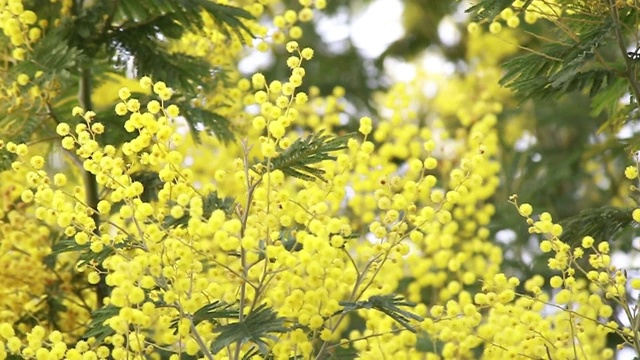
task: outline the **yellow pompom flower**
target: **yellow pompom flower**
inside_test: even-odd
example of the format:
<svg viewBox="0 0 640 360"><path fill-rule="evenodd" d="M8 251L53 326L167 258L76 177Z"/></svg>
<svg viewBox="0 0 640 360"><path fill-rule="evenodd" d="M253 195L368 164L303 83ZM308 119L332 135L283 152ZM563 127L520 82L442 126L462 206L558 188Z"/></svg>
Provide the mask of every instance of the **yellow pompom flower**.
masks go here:
<svg viewBox="0 0 640 360"><path fill-rule="evenodd" d="M308 22L312 20L313 18L313 12L310 8L306 7L307 8L303 8L298 14L299 21L304 22Z"/></svg>
<svg viewBox="0 0 640 360"><path fill-rule="evenodd" d="M553 276L550 280L550 285L554 288L558 288L562 286L563 284L563 279L559 276L555 275L557 276Z"/></svg>
<svg viewBox="0 0 640 360"><path fill-rule="evenodd" d="M173 104L171 105L169 105L166 110L168 115L173 118L178 117L179 115L179 107Z"/></svg>
<svg viewBox="0 0 640 360"><path fill-rule="evenodd" d="M561 289L556 296L556 301L559 305L563 305L568 304L571 300L571 293L570 291L566 289Z"/></svg>
<svg viewBox="0 0 640 360"><path fill-rule="evenodd" d="M311 60L312 56L313 58L314 53L313 49L312 49L308 47L306 48L304 48L301 52L301 56L306 60Z"/></svg>
<svg viewBox="0 0 640 360"><path fill-rule="evenodd" d="M262 130L265 128L266 124L266 119L262 116L257 116L253 119L252 124L252 126L257 130Z"/></svg>
<svg viewBox="0 0 640 360"><path fill-rule="evenodd" d="M147 76L143 76L140 80L139 82L140 86L144 89L149 89L151 88L153 84L151 78Z"/></svg>
<svg viewBox="0 0 640 360"><path fill-rule="evenodd" d="M61 123L56 126L56 133L61 136L65 136L69 134L70 130L70 126L66 123Z"/></svg>
<svg viewBox="0 0 640 360"><path fill-rule="evenodd" d="M100 275L96 272L92 272L88 274L87 279L90 284L98 284L100 281Z"/></svg>
<svg viewBox="0 0 640 360"><path fill-rule="evenodd" d="M18 84L22 86L27 85L30 79L28 75L23 73L18 75L17 80L16 80Z"/></svg>
<svg viewBox="0 0 640 360"><path fill-rule="evenodd" d="M591 248L593 246L594 242L595 241L593 237L589 236L585 236L582 240L581 246L586 249L588 248Z"/></svg>
<svg viewBox="0 0 640 360"><path fill-rule="evenodd" d="M40 39L42 35L42 31L40 28L34 27L30 29L29 28L28 37L31 42L34 42Z"/></svg>
<svg viewBox="0 0 640 360"><path fill-rule="evenodd" d="M313 315L310 319L309 322L309 326L312 330L316 330L320 329L323 325L324 324L324 320L321 316L317 315Z"/></svg>
<svg viewBox="0 0 640 360"><path fill-rule="evenodd" d="M103 134L105 129L103 124L98 122L97 123L93 123L91 126L91 132L93 132L95 134Z"/></svg>
<svg viewBox="0 0 640 360"><path fill-rule="evenodd" d="M291 41L286 44L286 50L290 53L292 53L298 49L299 47L298 43L295 41Z"/></svg>
<svg viewBox="0 0 640 360"><path fill-rule="evenodd" d="M38 155L35 155L37 156L33 156L30 160L30 163L33 168L38 170L42 168L43 167L45 162L43 157Z"/></svg>
<svg viewBox="0 0 640 360"><path fill-rule="evenodd" d="M136 99L131 99L127 101L126 104L127 109L131 112L137 112L140 108L140 102Z"/></svg>
<svg viewBox="0 0 640 360"><path fill-rule="evenodd" d="M111 209L111 205L108 201L104 200L100 200L97 205L97 209L99 213L105 215L109 213Z"/></svg>
<svg viewBox="0 0 640 360"><path fill-rule="evenodd" d="M75 106L72 110L72 116L84 115L84 111L85 110L78 106Z"/></svg>
<svg viewBox="0 0 640 360"><path fill-rule="evenodd" d="M274 138L279 139L285 134L285 128L280 121L271 121L268 126L269 132Z"/></svg>
<svg viewBox="0 0 640 360"><path fill-rule="evenodd" d="M126 87L124 87L119 89L118 94L119 98L124 101L128 99L131 95L131 94L130 90Z"/></svg>
<svg viewBox="0 0 640 360"><path fill-rule="evenodd" d="M631 180L637 178L638 176L638 170L636 166L627 166L624 173L626 178Z"/></svg>
<svg viewBox="0 0 640 360"><path fill-rule="evenodd" d="M438 160L432 157L428 157L428 158L424 160L424 168L428 170L432 170L436 168L438 164Z"/></svg>
<svg viewBox="0 0 640 360"><path fill-rule="evenodd" d="M21 23L25 24L26 25L32 25L36 23L37 21L37 16L34 12L30 10L28 10L20 12L18 17Z"/></svg>
<svg viewBox="0 0 640 360"><path fill-rule="evenodd" d="M298 67L300 64L300 60L299 58L295 56L292 56L287 59L287 66L292 69Z"/></svg>
<svg viewBox="0 0 640 360"><path fill-rule="evenodd" d="M551 242L547 240L543 240L540 244L540 249L545 253L550 252L553 248L552 244Z"/></svg>
<svg viewBox="0 0 640 360"><path fill-rule="evenodd" d="M360 132L365 135L368 135L372 130L372 122L371 118L367 117L362 117L360 120L359 132Z"/></svg>
<svg viewBox="0 0 640 360"><path fill-rule="evenodd" d="M62 140L61 144L64 149L69 150L73 149L75 146L75 140L70 136L65 136Z"/></svg>
<svg viewBox="0 0 640 360"><path fill-rule="evenodd" d="M161 81L159 81L154 84L153 85L153 92L159 95L164 91L167 90L167 87L165 83Z"/></svg>
<svg viewBox="0 0 640 360"><path fill-rule="evenodd" d="M289 32L289 36L293 39L299 39L301 38L303 33L302 29L298 26L294 26L290 28Z"/></svg>
<svg viewBox="0 0 640 360"><path fill-rule="evenodd" d="M115 110L116 114L120 116L126 115L128 111L127 105L124 103L118 103L117 105L116 103Z"/></svg>
<svg viewBox="0 0 640 360"><path fill-rule="evenodd" d="M30 203L34 198L34 194L32 190L29 189L25 189L21 194L21 200L26 203Z"/></svg>
<svg viewBox="0 0 640 360"><path fill-rule="evenodd" d="M255 73L252 77L251 81L254 89L261 89L265 87L266 81L265 76L261 73Z"/></svg>
<svg viewBox="0 0 640 360"><path fill-rule="evenodd" d="M5 322L5 323L0 324L0 336L6 340L6 339L10 339L11 337L15 336L15 333L13 328L10 324Z"/></svg>
<svg viewBox="0 0 640 360"><path fill-rule="evenodd" d="M156 114L160 111L161 107L160 103L156 100L151 100L147 105L147 109L150 113L155 114Z"/></svg>
<svg viewBox="0 0 640 360"><path fill-rule="evenodd" d="M469 34L475 34L479 32L480 28L480 26L475 22L470 22L467 26L467 30Z"/></svg>
<svg viewBox="0 0 640 360"><path fill-rule="evenodd" d="M522 216L526 216L527 217L531 215L533 211L533 209L531 205L527 203L526 203L519 205L519 212L520 212Z"/></svg>
<svg viewBox="0 0 640 360"><path fill-rule="evenodd" d="M489 27L489 31L493 34L497 34L501 32L502 28L502 27L501 23L495 21L491 23Z"/></svg>
<svg viewBox="0 0 640 360"><path fill-rule="evenodd" d="M65 174L61 173L58 173L54 175L54 184L57 186L62 186L66 185L67 181L67 178Z"/></svg>
<svg viewBox="0 0 640 360"><path fill-rule="evenodd" d="M305 104L308 100L308 98L307 94L303 92L298 92L295 97L295 101L296 105L301 105Z"/></svg>

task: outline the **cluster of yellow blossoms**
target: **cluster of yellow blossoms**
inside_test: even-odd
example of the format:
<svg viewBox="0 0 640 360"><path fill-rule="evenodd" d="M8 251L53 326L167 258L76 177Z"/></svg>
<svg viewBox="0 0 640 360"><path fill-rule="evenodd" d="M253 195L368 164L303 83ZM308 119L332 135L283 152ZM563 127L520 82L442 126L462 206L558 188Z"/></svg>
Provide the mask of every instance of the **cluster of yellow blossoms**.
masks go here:
<svg viewBox="0 0 640 360"><path fill-rule="evenodd" d="M609 244L586 236L575 249L561 241L562 229L547 212L535 217L532 206L510 199L535 234L543 237L539 250L550 255L548 267L558 273L547 282L540 275L526 280L502 273L503 250L491 240L488 226L496 210L492 202L499 184L497 121L510 94L497 86L500 74L495 64L516 48L495 43L495 38L473 27L473 72L441 80L437 96L425 97L420 81L395 85L381 98L380 119L360 117L358 131L335 157L318 163L325 181L293 178L271 165L303 135L300 129L331 129L340 124L344 89L336 88L331 96L321 97L316 89L300 91L313 50L288 40L285 46L290 74L286 80L268 80L261 74L236 80L229 96L237 101L222 114L232 119L242 140L224 147L213 136L203 133L200 144L182 131L181 109L171 102L175 92L165 83L142 76L138 85L155 98L143 104L124 86L114 107L131 139L116 147L100 140L116 124L103 124L95 112L75 107L72 120L58 122L55 130L63 150L48 155L39 144L2 143L16 158L11 171L0 175L0 267L7 270L0 278L3 293L0 312L0 360L11 354L38 359L132 359L159 358L162 351L175 360L184 354L212 359L238 359L255 351L254 344L277 359L323 358L350 347L364 359L416 359L613 358L613 350L607 347L606 334L617 333L625 344L638 348L634 330L611 321L616 305L625 311L632 325L638 316L627 299L627 273L612 264ZM224 343L223 329L246 320L266 306L282 319L288 330L271 337L239 339ZM302 11L288 11L274 19L276 43L301 36L297 22L308 21L325 2L300 0ZM199 53L222 40L211 19L204 19L207 30L173 45ZM401 294L413 303L401 302L402 309L415 313L402 323L367 302L391 294ZM95 209L88 206L78 174L64 164L62 154L94 176L101 193ZM101 333L80 340L99 303L93 285L109 287ZM231 315L203 322L200 317L217 304ZM228 52L208 60L231 64L240 48L235 42ZM46 318L41 311L52 311L54 299L60 302L60 319ZM80 253L60 251L51 261L52 240ZM265 9L261 3L246 2L245 7L257 17ZM216 107L228 100L223 96L209 95L207 104ZM512 27L516 14L505 11L501 17ZM631 167L624 173L630 180L638 177L637 168ZM267 37L268 30L255 23L251 30ZM152 173L158 188L142 178ZM345 307L368 304L349 314ZM640 288L640 280L629 281L634 289ZM487 56L486 47L501 47ZM640 223L640 209L632 215Z"/></svg>

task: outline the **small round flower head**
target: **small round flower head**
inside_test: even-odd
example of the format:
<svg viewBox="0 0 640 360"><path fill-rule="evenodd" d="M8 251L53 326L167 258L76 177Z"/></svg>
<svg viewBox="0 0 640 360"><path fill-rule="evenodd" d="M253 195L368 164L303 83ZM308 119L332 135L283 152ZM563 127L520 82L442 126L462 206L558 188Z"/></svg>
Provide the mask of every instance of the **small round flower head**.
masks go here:
<svg viewBox="0 0 640 360"><path fill-rule="evenodd" d="M286 50L291 53L292 53L298 49L299 47L297 41L291 41L286 44Z"/></svg>

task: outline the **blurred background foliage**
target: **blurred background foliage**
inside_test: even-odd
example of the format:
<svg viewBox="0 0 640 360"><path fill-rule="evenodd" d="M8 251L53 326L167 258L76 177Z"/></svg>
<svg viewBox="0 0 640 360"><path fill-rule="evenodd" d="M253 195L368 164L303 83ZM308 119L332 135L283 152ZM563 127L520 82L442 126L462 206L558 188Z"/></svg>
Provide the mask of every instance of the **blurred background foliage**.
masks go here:
<svg viewBox="0 0 640 360"><path fill-rule="evenodd" d="M622 175L624 168L633 162L632 154L636 149L638 141L633 122L622 125L628 118L616 124L605 111L595 114L591 97L583 90L569 89L560 96L539 99L531 98L505 105L499 120L502 171L500 188L493 200L497 210L490 226L493 238L504 247L506 273L529 277L536 273L549 277L550 271L538 247L538 239L528 233L526 223L507 201L510 194L518 194L521 201L531 203L537 212L548 211L565 226L565 240L576 242L589 231L605 240L615 238L618 250L627 253L632 249L636 232L627 209L636 203L629 196L629 183ZM385 50L375 56L364 52L350 35L334 44L321 36L319 24L326 21L352 23L377 1L359 1L337 0L328 2L328 10L306 25L301 43L312 45L316 52L307 72L309 80L304 83L316 85L323 95L328 95L336 85L344 88L348 104L345 108L351 117L350 124L357 124L356 119L363 115L376 116L374 94L390 85L389 71L403 63L422 66L421 58L437 56L444 66L453 66L460 75L466 71L468 42L467 25L475 15L464 12L476 3L453 0L401 0L404 34L386 46ZM556 36L557 26L549 21L539 21L533 24L523 23L516 33L523 47L516 56L526 54L525 48L540 48L546 39ZM278 54L259 69L269 78L284 77L286 55ZM602 52L608 61L615 62L618 51L613 40ZM297 1L289 0L292 6ZM426 114L430 109L421 109Z"/></svg>

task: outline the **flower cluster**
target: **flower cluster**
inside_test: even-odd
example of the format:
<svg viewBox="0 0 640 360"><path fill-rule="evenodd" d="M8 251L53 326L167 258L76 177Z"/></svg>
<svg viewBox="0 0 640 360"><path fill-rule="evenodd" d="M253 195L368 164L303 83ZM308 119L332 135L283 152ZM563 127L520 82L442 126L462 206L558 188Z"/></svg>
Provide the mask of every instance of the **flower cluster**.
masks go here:
<svg viewBox="0 0 640 360"><path fill-rule="evenodd" d="M203 15L203 30L169 42L173 51L199 57L223 69L229 68L227 87L215 82L211 90L185 102L173 85L143 75L134 86L123 86L109 95L118 100L108 109L113 120L99 110L76 107L63 117L49 117L55 122L55 151L38 142L2 141L0 145L15 158L10 171L0 173L0 279L0 359L13 355L31 359L135 359L190 356L209 359L272 358L322 358L354 351L362 358L492 359L535 358L614 358L606 336L613 334L640 353L635 326L639 317L630 297L640 284L614 263L609 242L586 235L575 245L563 241L563 227L547 212L538 213L514 196L509 200L526 222L553 277L505 274L503 250L492 238L490 224L496 212L495 199L500 182L499 121L512 96L497 84L501 75L496 65L517 48L505 45L473 23L469 28L473 41L468 45L469 72L450 76L418 72L415 81L393 85L378 97L378 116L360 116L352 126L359 132L338 138L332 131L347 121L343 87L324 97L316 87L302 87L315 51L298 43L302 23L310 21L326 1L299 0L301 11L287 9L273 18L274 31L256 21L241 20L260 39L255 46L266 51L268 41L285 55L289 74L281 79L269 79L260 73L242 77L236 67L245 38L227 33L208 15ZM0 24L14 46L28 48L37 20L16 1L7 1ZM544 18L559 7L553 2L533 1L522 14L520 0L492 20L488 33L500 33L503 23L512 28ZM230 121L239 140L225 144L208 129L197 135L185 131L186 125L198 128L186 106L210 110ZM309 134L326 134L330 142L345 141L330 154L312 153L312 163L294 151ZM269 1L239 1L241 6L256 17L279 8ZM425 96L424 79L436 79L438 93ZM31 73L16 78L17 90L33 81ZM628 179L639 179L638 166L629 166L624 173ZM623 310L629 325L613 320L617 309ZM500 36L516 43L513 31L503 31ZM517 138L523 129L514 127L508 137ZM640 223L640 208L629 215Z"/></svg>

